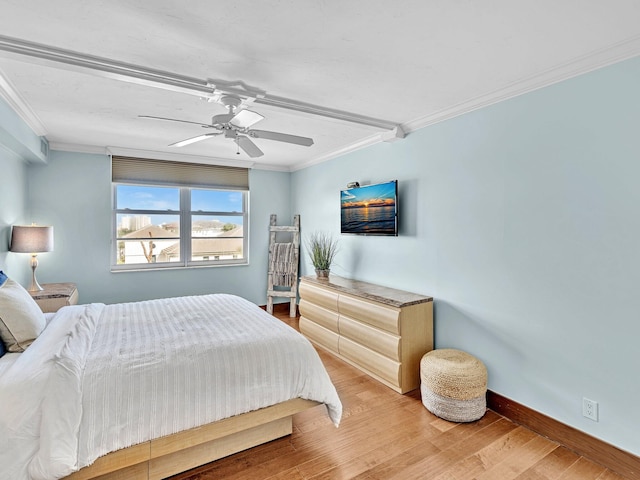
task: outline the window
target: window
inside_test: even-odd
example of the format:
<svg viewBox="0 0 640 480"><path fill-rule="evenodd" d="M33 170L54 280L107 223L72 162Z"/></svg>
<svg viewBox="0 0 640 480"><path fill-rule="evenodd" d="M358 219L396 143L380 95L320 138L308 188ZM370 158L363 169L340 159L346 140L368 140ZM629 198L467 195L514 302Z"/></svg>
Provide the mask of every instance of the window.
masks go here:
<svg viewBox="0 0 640 480"><path fill-rule="evenodd" d="M230 167L222 167L119 157L112 157L113 200L113 225L112 270L132 270L153 268L248 264L248 239L247 189L221 188L230 182L220 185ZM163 177L161 170L171 163L169 170L179 168L179 175L174 171ZM191 174L185 171L192 168ZM212 185L219 188L206 188Z"/></svg>

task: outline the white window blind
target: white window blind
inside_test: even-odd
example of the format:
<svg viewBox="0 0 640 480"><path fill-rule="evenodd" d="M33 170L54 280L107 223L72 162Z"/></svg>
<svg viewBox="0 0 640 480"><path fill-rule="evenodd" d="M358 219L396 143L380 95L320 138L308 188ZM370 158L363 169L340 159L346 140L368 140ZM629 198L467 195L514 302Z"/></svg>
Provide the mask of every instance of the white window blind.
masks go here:
<svg viewBox="0 0 640 480"><path fill-rule="evenodd" d="M130 157L112 156L112 182L117 183L182 186L221 189L227 189L249 191L249 172L248 168L211 165Z"/></svg>

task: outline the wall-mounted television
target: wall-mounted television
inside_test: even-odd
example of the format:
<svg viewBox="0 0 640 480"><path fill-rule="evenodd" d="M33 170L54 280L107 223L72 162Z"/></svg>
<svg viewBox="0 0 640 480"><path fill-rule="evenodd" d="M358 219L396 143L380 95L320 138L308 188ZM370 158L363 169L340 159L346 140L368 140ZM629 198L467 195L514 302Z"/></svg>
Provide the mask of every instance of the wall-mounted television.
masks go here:
<svg viewBox="0 0 640 480"><path fill-rule="evenodd" d="M383 235L398 236L397 179L388 182L341 190L341 233L345 234L368 235Z"/></svg>

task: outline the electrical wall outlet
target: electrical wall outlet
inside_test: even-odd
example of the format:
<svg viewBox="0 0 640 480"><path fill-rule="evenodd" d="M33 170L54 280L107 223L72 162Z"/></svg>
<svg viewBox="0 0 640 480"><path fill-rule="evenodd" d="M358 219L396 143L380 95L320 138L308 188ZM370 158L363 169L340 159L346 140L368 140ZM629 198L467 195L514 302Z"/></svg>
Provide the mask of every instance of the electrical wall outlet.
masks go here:
<svg viewBox="0 0 640 480"><path fill-rule="evenodd" d="M584 396L582 406L583 412L583 416L588 418L594 421L598 422L598 402L589 399Z"/></svg>

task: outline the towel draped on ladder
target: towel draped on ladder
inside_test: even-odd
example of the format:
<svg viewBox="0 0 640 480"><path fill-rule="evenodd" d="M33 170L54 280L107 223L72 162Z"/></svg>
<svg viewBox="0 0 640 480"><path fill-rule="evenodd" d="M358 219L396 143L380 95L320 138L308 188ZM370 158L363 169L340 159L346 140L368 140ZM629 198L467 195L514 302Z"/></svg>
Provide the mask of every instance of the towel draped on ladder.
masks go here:
<svg viewBox="0 0 640 480"><path fill-rule="evenodd" d="M276 286L291 287L297 280L297 266L294 262L295 247L293 243L275 243L273 246L273 253L271 257L271 262L269 269L272 274L273 281L273 285Z"/></svg>

